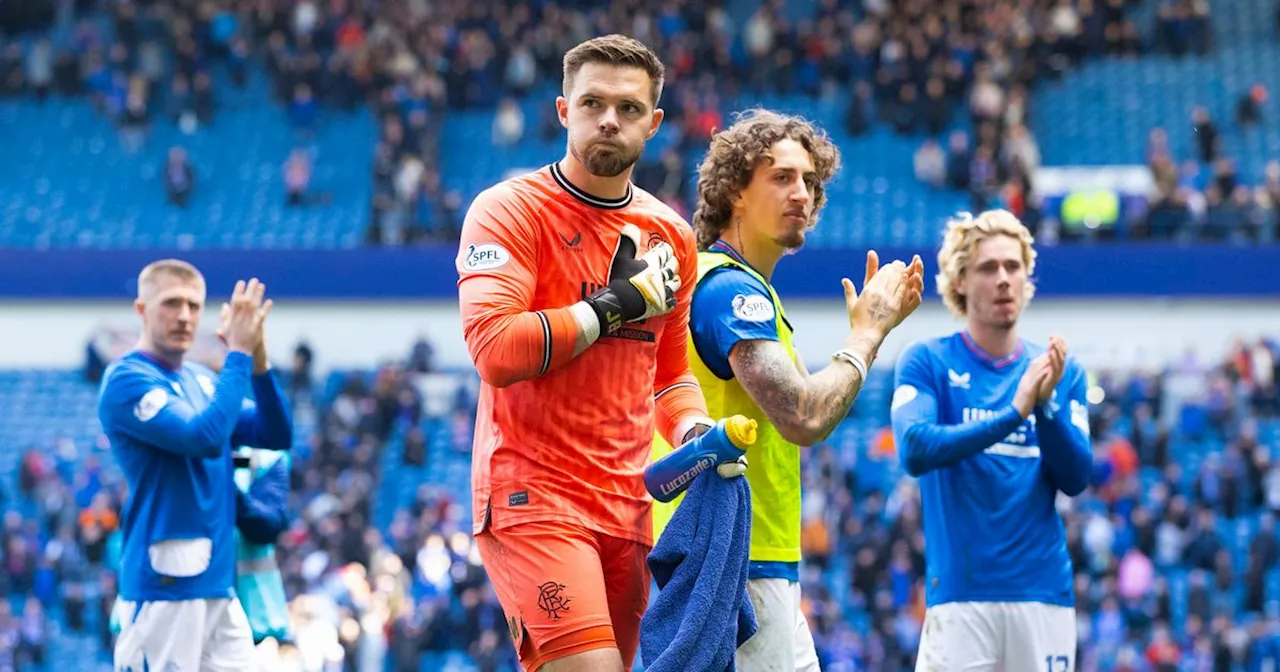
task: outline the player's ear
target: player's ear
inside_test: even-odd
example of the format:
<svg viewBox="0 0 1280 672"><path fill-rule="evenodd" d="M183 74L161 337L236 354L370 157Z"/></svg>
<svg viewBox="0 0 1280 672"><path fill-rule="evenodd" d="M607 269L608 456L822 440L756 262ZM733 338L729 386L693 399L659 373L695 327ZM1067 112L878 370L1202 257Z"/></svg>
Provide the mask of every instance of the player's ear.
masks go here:
<svg viewBox="0 0 1280 672"><path fill-rule="evenodd" d="M732 202L732 209L736 218L745 208L745 194L753 181L755 176L755 170L753 169L748 177L748 184L744 187L739 189Z"/></svg>
<svg viewBox="0 0 1280 672"><path fill-rule="evenodd" d="M134 302L134 307L136 312L139 316L143 316L145 312L146 304L140 299L136 299Z"/></svg>
<svg viewBox="0 0 1280 672"><path fill-rule="evenodd" d="M568 111L569 105L567 99L563 96L558 96L555 101L558 119L562 127L568 129Z"/></svg>
<svg viewBox="0 0 1280 672"><path fill-rule="evenodd" d="M664 109L658 108L654 110L650 128L646 136L646 141L651 139L656 135L665 116Z"/></svg>

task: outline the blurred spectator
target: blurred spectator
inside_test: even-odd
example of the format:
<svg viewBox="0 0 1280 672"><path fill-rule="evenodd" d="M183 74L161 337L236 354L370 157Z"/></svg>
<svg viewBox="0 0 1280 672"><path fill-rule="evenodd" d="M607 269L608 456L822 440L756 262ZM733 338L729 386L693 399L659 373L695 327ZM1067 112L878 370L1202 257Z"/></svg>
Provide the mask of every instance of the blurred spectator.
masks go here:
<svg viewBox="0 0 1280 672"><path fill-rule="evenodd" d="M26 87L23 62L23 54L21 45L17 43L10 43L5 48L3 53L0 57L0 97L13 97L22 94Z"/></svg>
<svg viewBox="0 0 1280 672"><path fill-rule="evenodd" d="M183 74L175 74L172 78L169 93L167 97L167 110L172 122L182 127L186 127L188 133L194 130L195 124L194 97L187 79Z"/></svg>
<svg viewBox="0 0 1280 672"><path fill-rule="evenodd" d="M914 171L916 179L935 188L943 187L946 181L947 163L947 156L933 139L927 139L917 151L914 158Z"/></svg>
<svg viewBox="0 0 1280 672"><path fill-rule="evenodd" d="M1218 156L1219 148L1219 142L1217 126L1210 118L1207 110L1202 106L1196 106L1192 112L1192 123L1198 150L1198 158L1201 163L1210 163Z"/></svg>
<svg viewBox="0 0 1280 672"><path fill-rule="evenodd" d="M25 78L26 85L30 87L39 101L43 102L51 92L54 75L54 56L52 43L48 38L38 40L27 56Z"/></svg>
<svg viewBox="0 0 1280 672"><path fill-rule="evenodd" d="M312 165L309 151L303 148L294 148L284 166L284 179L286 190L286 201L289 206L305 205L308 200L308 188L312 174Z"/></svg>
<svg viewBox="0 0 1280 672"><path fill-rule="evenodd" d="M318 114L318 104L314 97L311 87L304 83L300 83L295 86L292 101L289 108L289 118L294 130L305 137L314 132Z"/></svg>
<svg viewBox="0 0 1280 672"><path fill-rule="evenodd" d="M524 134L524 114L515 100L506 97L499 104L493 121L492 136L492 143L498 147L508 147L519 143Z"/></svg>
<svg viewBox="0 0 1280 672"><path fill-rule="evenodd" d="M199 123L207 126L213 123L216 107L216 99L210 77L204 72L197 72L192 80L193 100L193 110Z"/></svg>
<svg viewBox="0 0 1280 672"><path fill-rule="evenodd" d="M1158 6L1155 33L1156 50L1176 56L1182 56L1192 52L1201 55L1209 53L1212 46L1212 33L1209 10L1209 2L1205 0L1162 0Z"/></svg>
<svg viewBox="0 0 1280 672"><path fill-rule="evenodd" d="M1267 90L1262 84L1254 84L1247 93L1240 97L1237 104L1236 113L1237 124L1243 128L1249 128L1262 121L1262 107L1267 99Z"/></svg>
<svg viewBox="0 0 1280 672"><path fill-rule="evenodd" d="M178 147L172 147L169 151L168 158L164 165L164 182L170 203L179 207L186 207L195 186L195 171L188 159L185 149Z"/></svg>

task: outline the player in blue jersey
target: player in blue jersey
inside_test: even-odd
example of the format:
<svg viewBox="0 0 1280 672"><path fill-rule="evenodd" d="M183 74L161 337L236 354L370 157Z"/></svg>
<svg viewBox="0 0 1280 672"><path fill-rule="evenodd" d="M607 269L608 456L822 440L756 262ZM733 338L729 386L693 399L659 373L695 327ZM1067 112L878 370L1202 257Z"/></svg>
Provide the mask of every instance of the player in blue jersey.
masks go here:
<svg viewBox="0 0 1280 672"><path fill-rule="evenodd" d="M698 202L693 221L700 251L690 315L690 364L712 417L744 416L757 422L757 439L747 452L752 515L747 591L759 619L759 630L737 650L736 667L745 672L818 672L821 663L801 604L802 516L801 447L823 442L846 417L886 336L920 305L923 285L921 259L891 262L880 268L878 254L869 251L861 295L849 279L842 280L849 326L841 347L820 370L810 373L793 343L793 329L771 280L779 262L803 247L826 202L826 187L839 167L839 151L823 131L803 118L758 109L742 114L732 126L716 134L699 169Z"/></svg>
<svg viewBox="0 0 1280 672"><path fill-rule="evenodd" d="M1088 486L1093 471L1086 401L1086 375L1059 337L1052 337L1047 348L1017 338L1017 320L1033 293L1034 252L1030 233L1010 212L998 210L956 219L949 224L939 255L938 291L953 314L967 321L965 331L911 345L898 359L892 413L894 434L905 470L919 479L926 544L926 617L917 660L917 671L1064 672L1075 669L1076 638L1072 566L1055 502L1059 492L1076 497Z"/></svg>
<svg viewBox="0 0 1280 672"><path fill-rule="evenodd" d="M244 444L283 450L292 445L292 425L282 391L269 367L262 328L272 303L263 301L265 287L256 280L237 283L230 303L224 306L220 333L229 349L220 374L183 359L195 340L205 302L205 280L192 265L178 260L161 260L148 266L140 273L135 307L143 322L138 346L108 367L100 391L99 418L131 493L122 513L123 546L119 574L121 630L114 653L116 670L230 671L247 669L254 660L253 634L236 594L235 492L232 446Z"/></svg>

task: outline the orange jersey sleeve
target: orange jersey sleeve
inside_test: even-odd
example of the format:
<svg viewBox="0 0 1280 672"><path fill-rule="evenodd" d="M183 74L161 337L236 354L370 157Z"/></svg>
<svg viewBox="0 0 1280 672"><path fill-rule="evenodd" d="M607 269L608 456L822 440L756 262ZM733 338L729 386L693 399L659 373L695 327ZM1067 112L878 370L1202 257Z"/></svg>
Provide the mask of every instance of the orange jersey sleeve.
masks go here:
<svg viewBox="0 0 1280 672"><path fill-rule="evenodd" d="M697 277L697 252L693 233L691 229L679 232L679 236L672 242L680 267L681 287L677 294L677 306L670 316L658 347L657 370L654 381L654 393L656 404L656 426L659 433L673 446L680 446L684 438L676 435L678 429L694 418L705 418L708 414L705 401L696 378L690 370L688 359L689 321L692 296Z"/></svg>
<svg viewBox="0 0 1280 672"><path fill-rule="evenodd" d="M565 309L530 311L536 283L537 250L530 229L538 203L500 185L482 193L468 210L462 229L460 249L457 261L459 299L465 341L482 380L495 386L502 387L543 374L572 357L577 335L577 324Z"/></svg>
<svg viewBox="0 0 1280 672"><path fill-rule="evenodd" d="M617 537L651 545L650 498L644 488L642 473L649 460L655 425L655 394L685 379L688 309L697 268L689 226L668 207L641 190L632 188L623 200L602 200L577 190L553 166L508 181L478 200L469 214L458 268L471 274L460 282L464 328L477 367L493 367L482 377L472 461L473 528L476 533L536 521L559 521ZM564 338L569 355L559 364L559 335L552 333L551 364L543 375L534 375L543 353L521 313L552 315L607 284L612 257L624 225L639 226L647 248L664 241L677 248L683 279L676 312L627 325L571 358L573 342ZM487 246L499 237L509 258ZM495 361L505 349L518 355L511 361ZM677 384L664 398L688 387ZM658 363L669 355L677 361L672 364Z"/></svg>

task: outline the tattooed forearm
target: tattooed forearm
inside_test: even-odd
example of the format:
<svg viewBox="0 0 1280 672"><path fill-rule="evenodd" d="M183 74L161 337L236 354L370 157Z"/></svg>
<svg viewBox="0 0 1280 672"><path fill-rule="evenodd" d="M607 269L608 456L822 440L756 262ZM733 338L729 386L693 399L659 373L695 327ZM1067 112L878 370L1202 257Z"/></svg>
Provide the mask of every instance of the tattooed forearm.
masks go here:
<svg viewBox="0 0 1280 672"><path fill-rule="evenodd" d="M864 381L852 365L837 362L808 377L802 376L781 344L773 341L743 341L731 351L730 361L735 377L768 418L788 440L801 445L811 445L825 439L846 416ZM848 348L869 362L874 349L863 353L860 343L858 349Z"/></svg>

